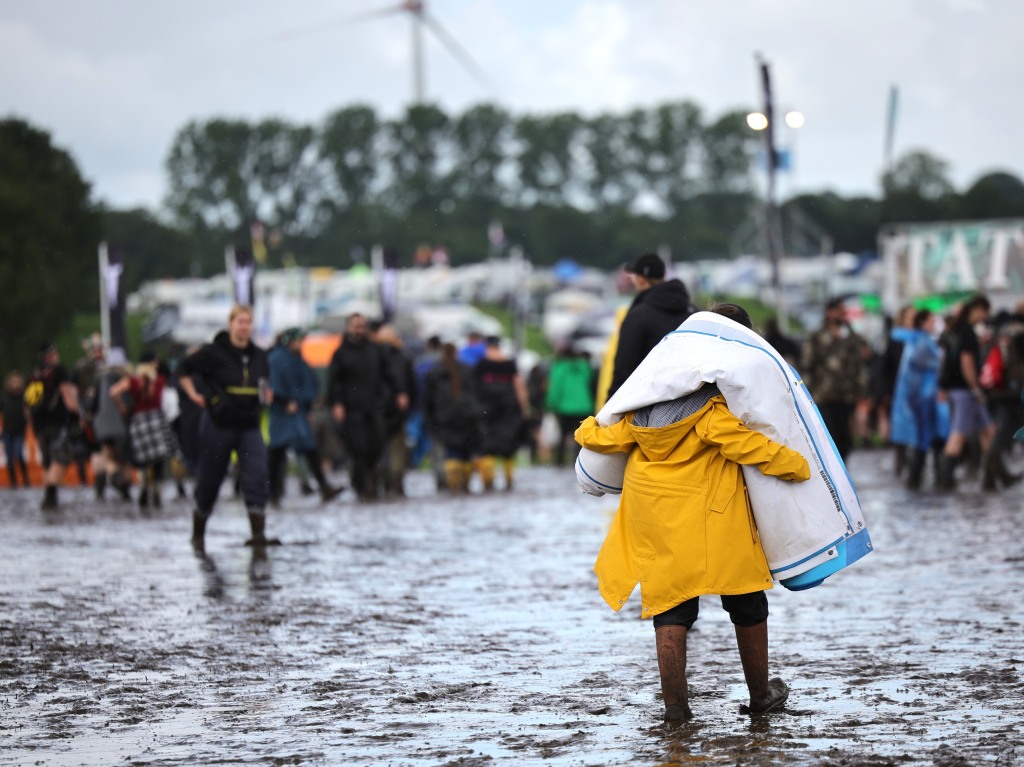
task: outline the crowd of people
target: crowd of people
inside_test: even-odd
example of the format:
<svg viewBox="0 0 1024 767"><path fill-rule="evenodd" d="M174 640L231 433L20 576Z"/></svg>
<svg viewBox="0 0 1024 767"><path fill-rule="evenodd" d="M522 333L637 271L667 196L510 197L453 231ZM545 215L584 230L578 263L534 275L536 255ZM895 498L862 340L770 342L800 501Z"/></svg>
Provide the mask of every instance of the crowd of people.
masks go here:
<svg viewBox="0 0 1024 767"><path fill-rule="evenodd" d="M69 370L53 343L42 344L32 373L11 372L4 381L3 439L11 488L30 484L25 437L31 423L43 472L43 510L58 509L58 493L69 468L78 468L80 484L90 475L98 500L111 491L145 509L161 508L166 473L173 475L179 497L192 497L194 545L203 547L206 527L226 479L230 478L248 513L254 546L274 542L266 533L266 507L279 507L285 494L291 454L302 494L317 493L326 504L347 489L329 478L335 470L347 469L350 488L359 502L405 496L405 473L428 458L443 492L468 493L474 476L482 491L513 488L517 454L535 441L541 411L548 406L562 419L562 446L557 452L561 464L576 424L593 410L593 372L589 361L568 348L553 365L554 388L531 400L524 377L498 338L472 334L463 346L431 337L420 354L411 357L395 329L353 313L326 370L315 371L302 356L303 329L291 327L280 334L269 352L252 342L253 314L249 306L235 305L225 327L210 343L187 351L174 367L145 350L133 367L120 355L107 353L98 338L88 339L84 357Z"/></svg>
<svg viewBox="0 0 1024 767"><path fill-rule="evenodd" d="M231 310L227 327L208 344L188 352L174 367L145 351L133 368L121 355L107 354L97 336L84 343L84 357L69 370L52 343L41 344L33 371L8 373L3 386L3 443L10 487L29 484L25 437L31 423L43 472L43 510L55 509L65 472L74 467L82 483L90 473L99 500L109 491L144 508L160 508L165 474L172 474L179 498L187 496L187 479L193 481L194 540L201 545L207 521L229 471L250 515L253 542L265 543L265 508L281 506L291 462L301 491L329 502L346 489L328 478L333 471L347 467L349 485L359 502L403 496L405 472L426 463L434 470L438 491L467 493L472 485L486 490L514 487L516 459L522 449L562 467L573 462L578 446L572 436L578 425L615 393L656 343L696 310L683 283L666 277L665 263L655 254L644 254L626 267L638 292L624 316L603 374L588 356L568 345L524 375L497 338L471 334L463 345L434 337L412 356L393 327L353 313L326 371L314 371L302 357L303 329L286 329L268 352L252 342L252 309L239 304ZM979 294L946 317L909 306L898 314L885 351L877 352L851 328L842 299L827 303L822 327L797 343L770 322L765 337L800 370L843 457L870 438L895 446L896 469L912 489L921 488L929 454L933 456L936 487L952 490L960 466L981 472L981 488L992 491L1020 481L1004 461L1017 429L1024 425L1024 311L992 317L990 301Z"/></svg>

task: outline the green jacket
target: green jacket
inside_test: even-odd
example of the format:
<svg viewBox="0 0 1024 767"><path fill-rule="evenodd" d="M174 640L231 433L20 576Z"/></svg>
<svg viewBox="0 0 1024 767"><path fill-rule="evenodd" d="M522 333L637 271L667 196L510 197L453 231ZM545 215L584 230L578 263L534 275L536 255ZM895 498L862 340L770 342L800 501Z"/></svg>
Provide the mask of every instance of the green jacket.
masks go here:
<svg viewBox="0 0 1024 767"><path fill-rule="evenodd" d="M583 358L558 358L553 361L549 373L548 386L545 403L548 410L556 414L585 416L594 413L594 400L592 386L593 372L589 363Z"/></svg>

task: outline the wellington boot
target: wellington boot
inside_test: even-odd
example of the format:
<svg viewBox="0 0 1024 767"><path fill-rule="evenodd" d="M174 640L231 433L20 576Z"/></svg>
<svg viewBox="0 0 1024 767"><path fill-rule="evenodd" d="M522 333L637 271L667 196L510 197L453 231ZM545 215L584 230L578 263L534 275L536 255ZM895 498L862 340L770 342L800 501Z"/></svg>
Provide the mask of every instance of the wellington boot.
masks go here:
<svg viewBox="0 0 1024 767"><path fill-rule="evenodd" d="M151 488L151 499L152 505L155 510L160 510L162 507L162 499L159 484L154 483Z"/></svg>
<svg viewBox="0 0 1024 767"><path fill-rule="evenodd" d="M906 485L909 490L917 490L921 487L926 459L926 452L919 450L913 450L910 454L907 461L907 476Z"/></svg>
<svg viewBox="0 0 1024 767"><path fill-rule="evenodd" d="M105 493L108 478L106 474L98 471L94 479L95 496L97 500L103 500Z"/></svg>
<svg viewBox="0 0 1024 767"><path fill-rule="evenodd" d="M121 471L118 471L110 476L110 483L117 491L123 501L131 501L130 484Z"/></svg>
<svg viewBox="0 0 1024 767"><path fill-rule="evenodd" d="M741 713L765 713L781 706L787 700L789 691L787 686L778 678L769 680L768 671L768 641L767 620L750 627L734 626L741 663L750 699L749 707L741 707Z"/></svg>
<svg viewBox="0 0 1024 767"><path fill-rule="evenodd" d="M446 483L447 489L453 493L458 493L463 491L463 465L461 461L455 460L446 460L444 464Z"/></svg>
<svg viewBox="0 0 1024 767"><path fill-rule="evenodd" d="M496 471L496 459L492 456L485 456L479 460L479 468L484 490L493 490Z"/></svg>
<svg viewBox="0 0 1024 767"><path fill-rule="evenodd" d="M957 460L957 456L951 456L946 454L942 454L939 460L937 477L936 478L936 488L940 490L952 490L956 489L955 471Z"/></svg>
<svg viewBox="0 0 1024 767"><path fill-rule="evenodd" d="M265 533L266 515L262 508L253 507L249 509L248 516L251 529L251 538L244 543L248 546L262 547L274 545L280 545L280 540L266 537Z"/></svg>
<svg viewBox="0 0 1024 767"><path fill-rule="evenodd" d="M205 539L205 530L208 518L209 517L194 509L192 521L193 521L191 543L194 549L199 552L204 551Z"/></svg>
<svg viewBox="0 0 1024 767"><path fill-rule="evenodd" d="M46 485L44 492L44 496L41 505L41 510L46 511L53 511L58 509L57 487L53 485Z"/></svg>
<svg viewBox="0 0 1024 767"><path fill-rule="evenodd" d="M513 459L506 459L504 466L505 490L508 491L512 490L514 485L514 474L515 464Z"/></svg>
<svg viewBox="0 0 1024 767"><path fill-rule="evenodd" d="M656 630L656 642L658 662L664 706L664 720L669 721L680 721L692 718L692 713L688 703L688 689L686 677L686 649L687 629L683 626L662 626Z"/></svg>
<svg viewBox="0 0 1024 767"><path fill-rule="evenodd" d="M464 493L469 493L471 479L476 469L473 461L463 461L461 464L461 482L460 491Z"/></svg>
<svg viewBox="0 0 1024 767"><path fill-rule="evenodd" d="M327 503L338 497L338 496L344 492L345 488L343 487L336 487L326 484L320 489L320 496L323 503Z"/></svg>

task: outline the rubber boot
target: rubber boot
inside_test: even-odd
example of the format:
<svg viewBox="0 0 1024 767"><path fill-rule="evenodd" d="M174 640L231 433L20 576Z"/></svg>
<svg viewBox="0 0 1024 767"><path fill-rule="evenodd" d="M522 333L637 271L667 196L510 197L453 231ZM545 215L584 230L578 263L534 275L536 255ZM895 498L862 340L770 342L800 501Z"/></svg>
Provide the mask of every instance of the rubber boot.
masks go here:
<svg viewBox="0 0 1024 767"><path fill-rule="evenodd" d="M492 456L485 456L479 460L479 468L484 490L488 491L493 489L496 470L496 459Z"/></svg>
<svg viewBox="0 0 1024 767"><path fill-rule="evenodd" d="M513 489L514 481L514 475L515 463L513 459L510 458L505 460L504 465L505 486L505 490L509 491Z"/></svg>
<svg viewBox="0 0 1024 767"><path fill-rule="evenodd" d="M139 510L146 510L149 506L149 487L147 483L146 485L144 480L144 484L141 486L138 501Z"/></svg>
<svg viewBox="0 0 1024 767"><path fill-rule="evenodd" d="M750 698L749 707L741 707L741 713L759 714L768 712L778 708L786 702L789 692L787 685L779 678L768 679L768 643L767 620L750 627L734 626L742 667Z"/></svg>
<svg viewBox="0 0 1024 767"><path fill-rule="evenodd" d="M337 487L325 483L320 490L320 496L323 503L328 503L343 493L345 488L341 486Z"/></svg>
<svg viewBox="0 0 1024 767"><path fill-rule="evenodd" d="M118 471L110 476L110 483L118 492L123 501L131 501L130 488L130 484L121 471Z"/></svg>
<svg viewBox="0 0 1024 767"><path fill-rule="evenodd" d="M957 456L951 456L943 453L939 459L937 476L936 481L936 487L940 490L954 490L956 486L955 474L954 474L957 461Z"/></svg>
<svg viewBox="0 0 1024 767"><path fill-rule="evenodd" d="M44 497L41 506L41 510L46 511L53 511L58 508L57 487L54 485L46 485L44 492Z"/></svg>
<svg viewBox="0 0 1024 767"><path fill-rule="evenodd" d="M687 628L683 626L670 626L656 628L656 646L663 701L665 706L664 719L669 722L686 720L692 718L692 713L688 703L688 689L686 677L686 648Z"/></svg>
<svg viewBox="0 0 1024 767"><path fill-rule="evenodd" d="M463 466L461 461L455 460L445 460L444 465L447 489L453 493L460 493L463 489Z"/></svg>
<svg viewBox="0 0 1024 767"><path fill-rule="evenodd" d="M926 452L916 449L911 452L907 461L907 476L906 485L909 490L917 490L921 487L924 469L926 461Z"/></svg>
<svg viewBox="0 0 1024 767"><path fill-rule="evenodd" d="M904 445L896 445L894 451L895 465L894 465L896 477L900 477L905 468L909 466L908 457L908 448Z"/></svg>
<svg viewBox="0 0 1024 767"><path fill-rule="evenodd" d="M108 479L106 474L102 472L97 472L94 481L95 495L96 499L102 501L105 495L105 491Z"/></svg>
<svg viewBox="0 0 1024 767"><path fill-rule="evenodd" d="M465 461L461 463L462 472L461 477L461 485L460 490L464 493L469 493L470 482L476 467L475 466L473 461Z"/></svg>
<svg viewBox="0 0 1024 767"><path fill-rule="evenodd" d="M193 512L193 522L191 544L196 551L203 552L205 544L205 532L208 516L195 509Z"/></svg>
<svg viewBox="0 0 1024 767"><path fill-rule="evenodd" d="M280 541L276 539L267 538L265 534L266 515L263 509L258 507L249 507L248 514L251 530L251 538L245 542L245 546L263 547L273 545L280 545Z"/></svg>

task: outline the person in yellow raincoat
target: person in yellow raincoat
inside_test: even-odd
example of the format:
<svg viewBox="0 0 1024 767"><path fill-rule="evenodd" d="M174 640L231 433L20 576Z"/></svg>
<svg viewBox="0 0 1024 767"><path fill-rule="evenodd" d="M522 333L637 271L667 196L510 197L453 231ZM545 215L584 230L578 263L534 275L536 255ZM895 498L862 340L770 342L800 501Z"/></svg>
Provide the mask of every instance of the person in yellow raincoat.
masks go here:
<svg viewBox="0 0 1024 767"><path fill-rule="evenodd" d="M749 713L763 713L783 705L789 689L781 679L768 679L767 625L768 609L764 590L772 587L772 580L749 504L740 464L755 465L765 474L789 481L806 481L811 474L804 456L747 427L727 409L725 399L713 383L682 398L642 408L609 427L601 427L592 416L577 429L576 440L584 447L599 453L629 452L620 505L595 565L601 595L613 610L619 611L637 584L641 584L642 618L653 617L666 720L690 719L686 678L686 634L698 616L699 595L718 594L733 623L750 698ZM715 310L750 327L750 319L740 306L723 305Z"/></svg>

